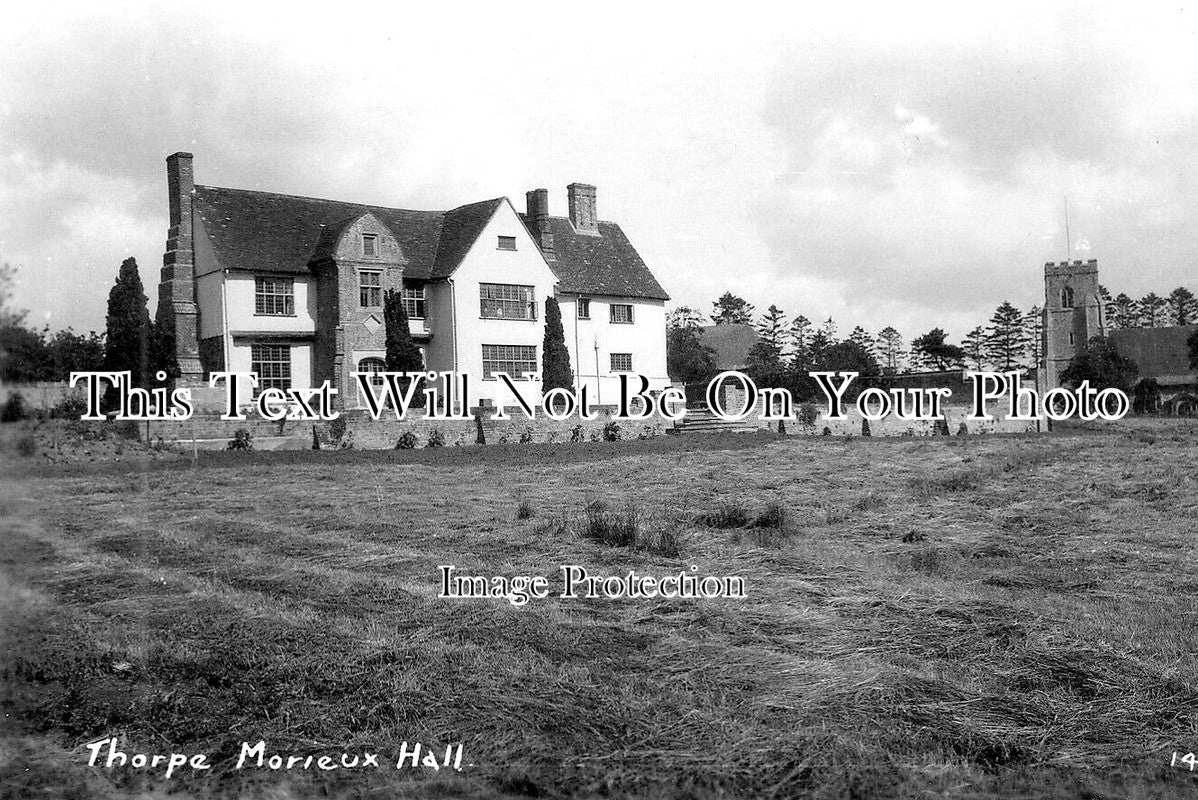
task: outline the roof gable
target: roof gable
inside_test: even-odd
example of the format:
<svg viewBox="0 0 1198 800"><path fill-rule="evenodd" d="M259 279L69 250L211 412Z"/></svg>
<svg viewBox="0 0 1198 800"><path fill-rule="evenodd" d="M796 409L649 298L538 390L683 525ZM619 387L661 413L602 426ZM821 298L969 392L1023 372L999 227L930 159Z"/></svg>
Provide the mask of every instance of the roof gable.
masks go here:
<svg viewBox="0 0 1198 800"><path fill-rule="evenodd" d="M498 198L461 206L445 213L436 258L430 277L435 278L448 277L457 269L504 199Z"/></svg>

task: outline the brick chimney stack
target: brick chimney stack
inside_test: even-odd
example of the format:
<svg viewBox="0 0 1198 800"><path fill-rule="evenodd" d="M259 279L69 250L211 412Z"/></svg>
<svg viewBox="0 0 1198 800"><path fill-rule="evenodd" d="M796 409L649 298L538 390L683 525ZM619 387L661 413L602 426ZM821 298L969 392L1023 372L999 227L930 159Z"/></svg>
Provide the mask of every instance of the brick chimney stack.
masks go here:
<svg viewBox="0 0 1198 800"><path fill-rule="evenodd" d="M598 226L596 196L596 186L578 183L572 183L567 186L568 194L569 218L576 231L584 233L598 234Z"/></svg>
<svg viewBox="0 0 1198 800"><path fill-rule="evenodd" d="M192 211L194 186L192 153L178 152L167 157L167 169L169 204L169 227L159 287L157 322L161 330L167 331L174 340L174 349L180 372L178 383L195 385L203 379L199 355L197 317L194 283Z"/></svg>
<svg viewBox="0 0 1198 800"><path fill-rule="evenodd" d="M550 226L550 219L548 207L548 189L536 189L526 192L526 214L530 228L546 260L555 260L554 241Z"/></svg>

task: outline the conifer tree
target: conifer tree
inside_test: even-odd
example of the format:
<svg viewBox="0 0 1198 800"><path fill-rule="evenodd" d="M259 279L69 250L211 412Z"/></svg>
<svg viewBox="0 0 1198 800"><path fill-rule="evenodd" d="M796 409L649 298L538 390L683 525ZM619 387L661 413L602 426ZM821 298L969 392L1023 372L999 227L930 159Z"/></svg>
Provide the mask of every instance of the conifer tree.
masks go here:
<svg viewBox="0 0 1198 800"><path fill-rule="evenodd" d="M1144 327L1156 327L1165 323L1168 301L1151 291L1139 301L1140 321Z"/></svg>
<svg viewBox="0 0 1198 800"><path fill-rule="evenodd" d="M412 339L409 326L409 319L402 301L402 293L394 289L388 289L384 295L385 355L385 367L388 372L407 372L414 373L422 371L424 367L421 351ZM423 408L425 404L425 397L422 391L416 391L413 396L412 407ZM399 381L401 391L406 392L410 379L403 379Z"/></svg>
<svg viewBox="0 0 1198 800"><path fill-rule="evenodd" d="M1111 327L1122 329L1138 327L1139 323L1139 316L1135 301L1124 293L1120 293L1113 300L1114 313L1111 323Z"/></svg>
<svg viewBox="0 0 1198 800"><path fill-rule="evenodd" d="M146 387L150 381L151 326L146 297L135 259L131 257L124 260L120 268L115 284L109 293L106 323L106 338L104 362L105 371L130 371L133 386Z"/></svg>
<svg viewBox="0 0 1198 800"><path fill-rule="evenodd" d="M771 305L758 322L756 328L759 338L780 355L786 344L786 317L784 312L775 305Z"/></svg>
<svg viewBox="0 0 1198 800"><path fill-rule="evenodd" d="M930 367L937 370L958 369L966 356L965 352L961 347L947 343L947 333L942 329L934 327L931 331L913 340L911 344L912 360L923 367Z"/></svg>
<svg viewBox="0 0 1198 800"><path fill-rule="evenodd" d="M801 314L792 319L790 330L790 341L794 365L802 365L808 362L810 355L810 346L812 333L810 320Z"/></svg>
<svg viewBox="0 0 1198 800"><path fill-rule="evenodd" d="M1172 313L1174 325L1183 326L1194 324L1197 315L1195 311L1195 298L1192 292L1184 287L1178 287L1171 292L1167 300L1169 306Z"/></svg>
<svg viewBox="0 0 1198 800"><path fill-rule="evenodd" d="M986 357L986 333L983 327L977 326L966 335L963 347L970 367L977 371L981 371Z"/></svg>
<svg viewBox="0 0 1198 800"><path fill-rule="evenodd" d="M545 330L542 351L542 391L546 392L558 388L572 389L574 380L569 354L565 341L564 329L559 304L555 298L550 297L545 300Z"/></svg>
<svg viewBox="0 0 1198 800"><path fill-rule="evenodd" d="M899 332L891 326L887 326L878 333L879 353L881 364L884 369L892 374L898 372L901 365L903 353L903 341Z"/></svg>
<svg viewBox="0 0 1198 800"><path fill-rule="evenodd" d="M867 353L871 356L877 358L877 342L865 329L860 326L855 326L849 336L848 340L859 346Z"/></svg>
<svg viewBox="0 0 1198 800"><path fill-rule="evenodd" d="M734 295L730 292L725 292L718 300L713 302L713 312L711 317L715 324L733 324L738 323L751 324L754 310L754 305L747 303L744 299Z"/></svg>
<svg viewBox="0 0 1198 800"><path fill-rule="evenodd" d="M1024 357L1028 342L1028 335L1022 313L1005 300L996 310L990 321L986 334L986 353L991 363L999 370L1006 371L1016 368Z"/></svg>

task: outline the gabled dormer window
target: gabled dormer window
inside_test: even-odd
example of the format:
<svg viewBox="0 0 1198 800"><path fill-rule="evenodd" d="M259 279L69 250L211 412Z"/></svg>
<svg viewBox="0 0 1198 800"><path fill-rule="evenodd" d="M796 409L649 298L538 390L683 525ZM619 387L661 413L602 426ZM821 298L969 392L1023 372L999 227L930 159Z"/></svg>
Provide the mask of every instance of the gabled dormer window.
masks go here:
<svg viewBox="0 0 1198 800"><path fill-rule="evenodd" d="M516 236L502 236L502 235L498 237L498 249L514 251L517 249L516 244Z"/></svg>
<svg viewBox="0 0 1198 800"><path fill-rule="evenodd" d="M373 258L378 257L378 238L377 234L362 234L362 253L364 257Z"/></svg>

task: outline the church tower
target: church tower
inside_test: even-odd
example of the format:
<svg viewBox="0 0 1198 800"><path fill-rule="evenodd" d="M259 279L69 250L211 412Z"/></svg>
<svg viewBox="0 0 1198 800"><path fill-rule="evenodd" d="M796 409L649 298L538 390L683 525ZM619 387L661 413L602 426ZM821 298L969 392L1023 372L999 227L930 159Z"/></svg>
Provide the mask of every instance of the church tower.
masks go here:
<svg viewBox="0 0 1198 800"><path fill-rule="evenodd" d="M1061 386L1060 375L1069 365L1074 356L1082 350L1090 338L1105 334L1101 302L1099 296L1097 259L1084 260L1045 263L1044 342L1045 390Z"/></svg>

